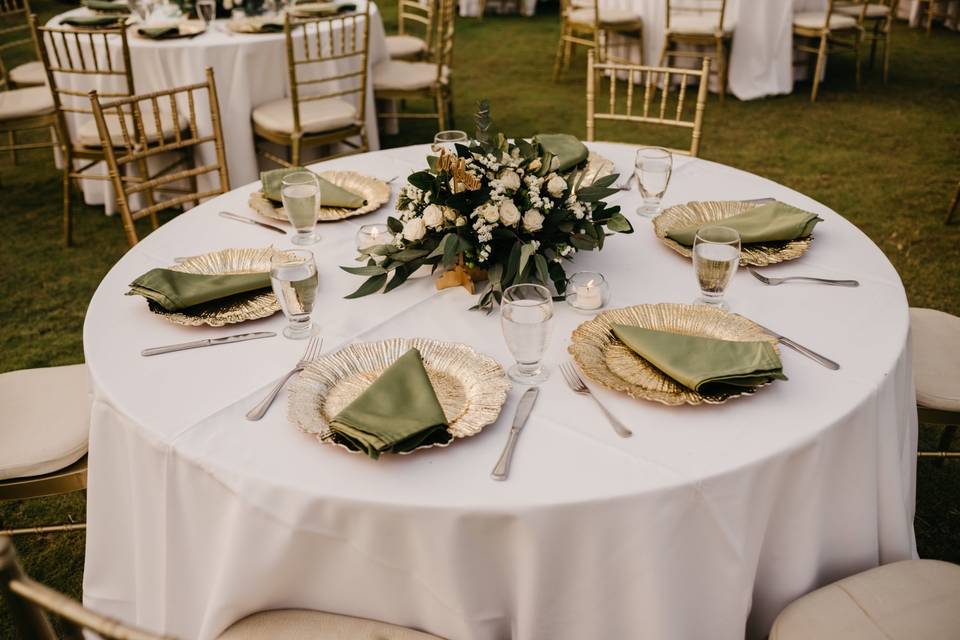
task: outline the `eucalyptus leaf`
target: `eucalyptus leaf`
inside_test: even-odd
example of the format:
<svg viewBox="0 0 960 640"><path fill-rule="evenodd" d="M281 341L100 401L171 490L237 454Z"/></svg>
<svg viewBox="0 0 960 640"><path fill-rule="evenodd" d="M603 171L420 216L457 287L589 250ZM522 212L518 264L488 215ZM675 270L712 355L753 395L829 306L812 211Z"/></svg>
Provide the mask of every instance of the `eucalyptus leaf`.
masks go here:
<svg viewBox="0 0 960 640"><path fill-rule="evenodd" d="M397 234L401 233L403 229L403 224L400 220L392 216L387 218L387 225L389 229L392 233Z"/></svg>
<svg viewBox="0 0 960 640"><path fill-rule="evenodd" d="M606 222L606 227L611 231L622 233L632 233L633 229L632 225L626 217L619 213L614 213Z"/></svg>
<svg viewBox="0 0 960 640"><path fill-rule="evenodd" d="M354 275L365 276L371 276L385 273L388 271L383 266L377 265L367 265L369 266L355 267L340 266L340 268L346 272Z"/></svg>
<svg viewBox="0 0 960 640"><path fill-rule="evenodd" d="M412 268L407 266L402 266L397 268L393 276L384 288L383 293L387 293L405 282L416 267Z"/></svg>
<svg viewBox="0 0 960 640"><path fill-rule="evenodd" d="M521 254L521 244L518 240L514 245L512 249L507 263L507 267L502 280L502 284L505 286L509 286L515 283L519 269L519 265Z"/></svg>
<svg viewBox="0 0 960 640"><path fill-rule="evenodd" d="M527 266L529 259L535 252L535 246L531 243L526 243L521 246L520 261L519 259L518 273L521 279Z"/></svg>
<svg viewBox="0 0 960 640"><path fill-rule="evenodd" d="M408 178L408 182L412 185L424 191L431 191L434 187L436 183L436 178L430 171L420 171L410 175Z"/></svg>
<svg viewBox="0 0 960 640"><path fill-rule="evenodd" d="M431 258L444 255L445 249L447 242L456 241L451 239L456 238L456 234L452 233L447 233L441 240L437 246L428 256L428 258Z"/></svg>
<svg viewBox="0 0 960 640"><path fill-rule="evenodd" d="M609 187L615 183L620 176L614 173L615 174L610 174L597 179L589 186L593 187Z"/></svg>
<svg viewBox="0 0 960 640"><path fill-rule="evenodd" d="M459 236L455 234L450 234L444 244L443 256L442 261L445 267L450 268L454 265L457 259L457 253L460 242Z"/></svg>
<svg viewBox="0 0 960 640"><path fill-rule="evenodd" d="M386 273L383 274L375 275L369 278L355 291L344 298L349 299L353 299L363 297L379 291L383 287L386 282L388 277Z"/></svg>
<svg viewBox="0 0 960 640"><path fill-rule="evenodd" d="M431 252L429 249L424 249L406 248L390 256L390 259L397 262L405 263L428 256Z"/></svg>
<svg viewBox="0 0 960 640"><path fill-rule="evenodd" d="M549 281L548 265L545 257L539 253L534 255L534 262L539 279L541 283L546 285Z"/></svg>

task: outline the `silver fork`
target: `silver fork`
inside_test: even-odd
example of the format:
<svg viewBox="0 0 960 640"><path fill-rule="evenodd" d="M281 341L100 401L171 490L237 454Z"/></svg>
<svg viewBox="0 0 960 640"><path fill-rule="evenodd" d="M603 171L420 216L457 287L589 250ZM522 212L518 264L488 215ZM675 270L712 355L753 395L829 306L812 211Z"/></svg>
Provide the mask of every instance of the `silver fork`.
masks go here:
<svg viewBox="0 0 960 640"><path fill-rule="evenodd" d="M262 401L255 406L246 414L246 418L251 421L258 421L265 415L275 399L289 379L295 374L300 372L321 354L323 342L322 338L314 336L310 339L303 357L298 362L295 367L286 374Z"/></svg>
<svg viewBox="0 0 960 640"><path fill-rule="evenodd" d="M591 392L572 365L568 363L561 363L559 367L562 375L570 388L576 393L583 395L589 395L600 408L618 435L625 438L632 436L633 432L608 411L604 405Z"/></svg>
<svg viewBox="0 0 960 640"><path fill-rule="evenodd" d="M788 282L793 281L811 282L835 286L854 287L858 287L860 283L856 280L838 280L799 276L795 276L779 278L773 278L765 276L761 274L752 268L748 268L748 271L757 279L766 285L775 286Z"/></svg>

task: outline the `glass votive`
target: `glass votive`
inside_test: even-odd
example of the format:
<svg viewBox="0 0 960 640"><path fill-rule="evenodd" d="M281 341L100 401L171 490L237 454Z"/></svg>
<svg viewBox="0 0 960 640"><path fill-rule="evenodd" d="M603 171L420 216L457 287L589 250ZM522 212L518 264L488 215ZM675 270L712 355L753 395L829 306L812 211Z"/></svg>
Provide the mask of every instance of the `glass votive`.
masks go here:
<svg viewBox="0 0 960 640"><path fill-rule="evenodd" d="M573 274L568 280L566 292L566 300L574 308L581 311L591 311L600 309L607 303L609 296L609 286L602 273L585 271Z"/></svg>
<svg viewBox="0 0 960 640"><path fill-rule="evenodd" d="M394 239L393 235L386 224L368 224L360 227L356 235L356 247L359 252L374 246L391 243Z"/></svg>

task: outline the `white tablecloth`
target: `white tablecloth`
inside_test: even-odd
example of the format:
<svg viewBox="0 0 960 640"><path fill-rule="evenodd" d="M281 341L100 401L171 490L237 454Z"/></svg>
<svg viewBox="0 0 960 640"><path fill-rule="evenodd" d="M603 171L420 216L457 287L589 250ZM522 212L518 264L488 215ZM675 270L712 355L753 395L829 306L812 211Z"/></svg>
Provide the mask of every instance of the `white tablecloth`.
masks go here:
<svg viewBox="0 0 960 640"><path fill-rule="evenodd" d="M487 0L486 7L488 11L499 11L516 6L520 14L529 17L535 15L537 0L500 0ZM460 17L481 17L481 0L458 0L459 11Z"/></svg>
<svg viewBox="0 0 960 640"><path fill-rule="evenodd" d="M951 29L956 30L960 29L960 0L940 0L936 4L938 11L947 11L947 18L938 19L943 21L944 26ZM909 21L911 27L919 27L926 28L926 12L921 13L921 4L919 0L912 0L909 5ZM930 5L924 4L923 8L925 9ZM921 24L921 18L923 18L923 22Z"/></svg>
<svg viewBox="0 0 960 640"><path fill-rule="evenodd" d="M796 285L766 288L743 270L735 275L728 295L732 308L842 363L835 373L784 349L786 381L720 406L668 407L595 390L636 433L630 440L617 437L591 400L570 393L557 371L572 330L587 318L558 303L546 362L552 371L519 443L508 482L490 480L522 388L514 388L499 420L474 437L437 449L374 461L317 443L286 422L284 394L262 422L248 423L242 416L301 354L304 343L275 338L146 358L138 354L145 347L253 330L281 330L282 316L220 329L178 327L150 314L143 299L123 295L134 276L179 257L227 247L290 246L273 233L217 217L218 209L244 212L250 184L176 218L129 251L104 279L90 303L83 339L95 395L91 430L84 602L97 610L183 638L211 638L251 611L302 606L414 626L454 640L628 638L723 639L762 638L783 605L816 587L875 565L916 556L913 530L916 429L905 292L893 266L864 234L822 204L770 181L712 162L683 159L665 196L668 204L696 199L776 197L824 217L808 255L767 272L860 279L860 289ZM357 340L420 336L465 342L509 365L497 316L466 311L474 300L461 288L437 292L430 279L415 280L388 294L344 300L361 281L336 267L354 263L353 235L360 224L384 220L391 207L369 216L322 226L322 241L313 248L322 270L317 314L328 351ZM612 285L611 306L693 300L697 291L690 263L655 240L650 223L631 215L639 196L632 192L617 195L636 223L636 234L609 238L603 253L578 255L575 268L603 271ZM389 177L421 165L427 148L414 147L340 159L327 165ZM633 148L600 143L591 146L623 168L631 165Z"/></svg>
<svg viewBox="0 0 960 640"><path fill-rule="evenodd" d="M136 92L145 93L205 81L205 67L213 67L217 87L227 161L232 185L242 185L259 178L258 160L255 151L251 116L252 108L290 95L284 37L282 33L258 34L236 34L226 28L226 21L219 20L202 35L189 39L157 41L139 37L131 30L128 40ZM371 8L368 67L388 58L384 27L375 3ZM84 196L87 204L106 204L108 211L113 211L115 200L110 182L84 181ZM368 74L368 88L365 113L370 149L379 149L379 138L371 78ZM71 88L86 91L92 88L105 89L70 76ZM121 47L118 39L112 44L112 55L119 63ZM83 115L71 119L71 126L76 130ZM55 24L67 14L62 14L51 21Z"/></svg>

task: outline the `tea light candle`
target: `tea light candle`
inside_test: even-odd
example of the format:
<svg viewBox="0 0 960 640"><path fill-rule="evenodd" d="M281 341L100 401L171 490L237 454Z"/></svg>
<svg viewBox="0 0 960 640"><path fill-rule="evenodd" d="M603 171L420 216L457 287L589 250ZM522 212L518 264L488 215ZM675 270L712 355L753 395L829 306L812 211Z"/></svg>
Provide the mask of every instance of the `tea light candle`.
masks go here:
<svg viewBox="0 0 960 640"><path fill-rule="evenodd" d="M568 284L569 300L571 305L578 309L587 311L601 308L605 303L608 290L608 285L603 275L595 272L578 272L571 277Z"/></svg>
<svg viewBox="0 0 960 640"><path fill-rule="evenodd" d="M395 239L386 224L368 224L361 226L356 235L356 245L358 250L361 251L373 246L391 243Z"/></svg>

